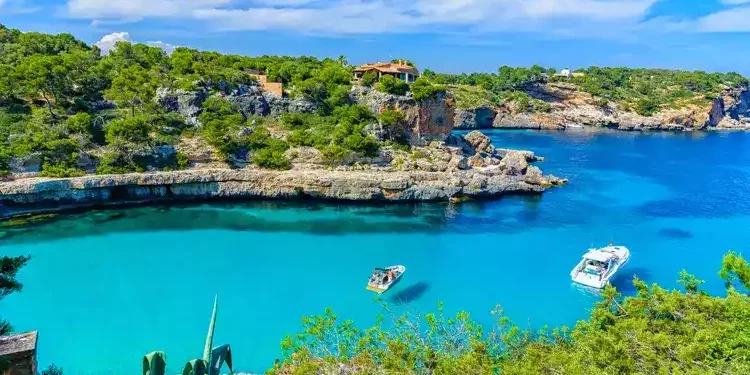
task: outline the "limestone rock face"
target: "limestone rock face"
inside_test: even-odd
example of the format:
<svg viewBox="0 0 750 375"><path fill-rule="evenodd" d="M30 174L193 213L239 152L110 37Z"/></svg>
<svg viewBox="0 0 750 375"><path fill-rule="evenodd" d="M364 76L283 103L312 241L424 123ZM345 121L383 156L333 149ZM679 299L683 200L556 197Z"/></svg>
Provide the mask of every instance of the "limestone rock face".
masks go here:
<svg viewBox="0 0 750 375"><path fill-rule="evenodd" d="M32 211L52 211L70 207L127 203L148 201L220 198L306 198L363 201L421 201L448 200L452 197L463 196L486 198L516 193L541 193L547 186L527 182L523 177L505 174L499 166L483 170L458 170L451 173L427 171L402 171L368 170L332 171L323 169L278 171L251 169L236 170L224 169L191 170L119 175L88 176L62 179L30 178L0 183L0 216L7 216Z"/></svg>
<svg viewBox="0 0 750 375"><path fill-rule="evenodd" d="M659 112L651 116L643 116L617 103L607 102L580 91L576 85L558 82L529 84L523 90L531 97L550 104L551 109L546 112L525 113L505 105L489 108L497 113L491 125L494 128L511 129L543 129L562 130L584 126L608 128L629 131L685 131L719 129L743 129L747 128L743 119L750 118L750 88L746 87L727 88L708 105L698 104L690 104L678 109L664 108ZM457 111L455 122L458 128L475 129L485 125L473 116L484 108L480 107L475 109L462 109ZM736 122L726 120L728 117Z"/></svg>
<svg viewBox="0 0 750 375"><path fill-rule="evenodd" d="M460 129L488 129L493 127L493 123L497 114L496 110L486 105L477 108L469 109L458 109L454 112L456 113L454 123L455 128Z"/></svg>
<svg viewBox="0 0 750 375"><path fill-rule="evenodd" d="M174 146L170 145L159 145L152 148L144 148L133 151L132 158L135 163L142 165L146 165L148 170L159 169L169 166L174 166L176 163L176 158L177 152Z"/></svg>
<svg viewBox="0 0 750 375"><path fill-rule="evenodd" d="M505 174L512 176L518 176L525 175L527 172L528 164L526 156L522 153L514 151L510 151L504 156L500 162L500 166L503 170Z"/></svg>
<svg viewBox="0 0 750 375"><path fill-rule="evenodd" d="M203 103L208 97L208 91L203 89L195 91L189 91L176 89L162 88L158 88L156 94L156 101L168 111L173 112L177 112L186 118L188 122L194 125L198 124L197 117L202 110Z"/></svg>
<svg viewBox="0 0 750 375"><path fill-rule="evenodd" d="M423 145L433 140L438 140L442 141L448 138L453 128L455 113L453 98L448 95L441 94L434 98L418 101L408 95L403 96L387 94L365 87L355 86L350 93L351 101L364 105L375 115L389 109L401 111L405 116L405 120L401 126L400 132L406 135L412 145Z"/></svg>
<svg viewBox="0 0 750 375"><path fill-rule="evenodd" d="M465 135L464 139L475 151L480 152L491 154L495 153L495 149L490 139L486 135L476 130Z"/></svg>
<svg viewBox="0 0 750 375"><path fill-rule="evenodd" d="M19 157L11 157L8 166L10 173L39 173L41 170L42 159L42 155L39 151L25 156Z"/></svg>
<svg viewBox="0 0 750 375"><path fill-rule="evenodd" d="M512 115L509 113L504 113L500 112L496 117L492 125L494 128L509 129L541 129L541 124L534 121L534 120L530 114L522 114Z"/></svg>

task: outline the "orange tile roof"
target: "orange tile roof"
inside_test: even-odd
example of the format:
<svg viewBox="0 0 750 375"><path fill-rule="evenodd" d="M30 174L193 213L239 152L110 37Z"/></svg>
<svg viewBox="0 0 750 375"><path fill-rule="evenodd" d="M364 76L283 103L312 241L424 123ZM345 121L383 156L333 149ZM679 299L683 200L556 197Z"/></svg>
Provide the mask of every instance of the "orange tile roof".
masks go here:
<svg viewBox="0 0 750 375"><path fill-rule="evenodd" d="M379 62L374 64L365 64L356 69L355 68L355 72L364 72L372 70L376 70L385 73L406 73L417 74L419 73L418 69L408 65L400 63L389 63Z"/></svg>

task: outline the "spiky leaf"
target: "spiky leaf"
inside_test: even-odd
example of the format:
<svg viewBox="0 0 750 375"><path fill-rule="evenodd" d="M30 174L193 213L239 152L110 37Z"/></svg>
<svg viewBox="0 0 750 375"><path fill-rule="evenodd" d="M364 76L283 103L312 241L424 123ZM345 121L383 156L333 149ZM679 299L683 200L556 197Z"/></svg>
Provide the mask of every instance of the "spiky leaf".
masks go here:
<svg viewBox="0 0 750 375"><path fill-rule="evenodd" d="M214 304L211 319L209 325L208 331L204 348L203 361L210 362L211 349L213 341L214 329L216 321L216 317L218 306L218 296L215 296Z"/></svg>
<svg viewBox="0 0 750 375"><path fill-rule="evenodd" d="M188 362L183 370L182 375L206 375L207 371L208 363L201 359L195 359Z"/></svg>
<svg viewBox="0 0 750 375"><path fill-rule="evenodd" d="M143 357L143 370L142 375L164 375L166 368L166 353L162 351L156 351L148 354Z"/></svg>
<svg viewBox="0 0 750 375"><path fill-rule="evenodd" d="M233 370L232 357L231 352L230 345L226 344L226 345L219 346L213 349L210 356L211 359L209 363L208 375L219 375L221 367L226 364L229 369L229 375L233 374Z"/></svg>

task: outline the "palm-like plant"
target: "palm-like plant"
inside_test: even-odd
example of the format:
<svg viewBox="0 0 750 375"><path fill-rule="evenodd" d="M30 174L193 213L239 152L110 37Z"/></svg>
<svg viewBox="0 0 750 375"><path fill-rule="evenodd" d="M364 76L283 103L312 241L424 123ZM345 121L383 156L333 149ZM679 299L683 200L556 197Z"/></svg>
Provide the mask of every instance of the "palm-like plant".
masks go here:
<svg viewBox="0 0 750 375"><path fill-rule="evenodd" d="M207 335L202 359L195 359L187 362L182 372L182 375L218 375L222 366L226 364L229 369L229 374L232 375L233 371L231 352L230 346L227 344L212 348L214 331L218 306L217 298L215 298L212 314ZM155 351L144 356L143 361L143 370L142 375L164 375L166 368L166 353L161 351Z"/></svg>

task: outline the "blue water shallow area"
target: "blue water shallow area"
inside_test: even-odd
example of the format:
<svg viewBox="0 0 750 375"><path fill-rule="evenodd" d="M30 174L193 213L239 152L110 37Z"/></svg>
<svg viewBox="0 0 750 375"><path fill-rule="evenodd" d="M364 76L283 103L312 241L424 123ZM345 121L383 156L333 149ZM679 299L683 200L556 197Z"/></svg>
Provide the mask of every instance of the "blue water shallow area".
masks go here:
<svg viewBox="0 0 750 375"><path fill-rule="evenodd" d="M184 361L200 356L214 294L220 295L216 343L231 343L238 370L262 373L280 356L280 343L286 334L299 332L301 316L321 313L327 307L365 327L374 322L382 307L363 287L373 267L403 263L408 269L401 283L382 297L398 311L431 312L441 300L448 311L466 310L487 325L493 320L489 312L499 303L514 321L524 327L571 325L586 316L597 296L570 285L569 272L587 247L614 241L631 247L632 259L613 282L624 294L633 293L632 276L676 288L677 273L684 268L707 281L703 289L720 295L724 289L717 275L722 255L729 249L747 253L750 245L750 133L670 134L499 131L487 133L498 147L529 149L548 159L538 165L547 173L569 178L572 183L538 197L521 196L455 206L440 203L390 206L279 202L232 202L166 207L143 207L64 215L50 222L5 232L0 250L4 254L32 254L34 259L19 275L26 289L0 303L0 314L20 330L40 330L40 366L53 362L75 374L118 374L139 372L140 357L151 350L166 350L170 371L178 373Z"/></svg>

